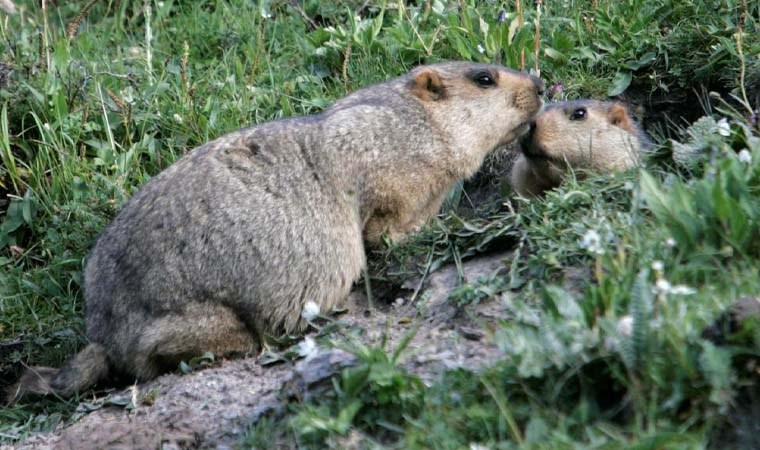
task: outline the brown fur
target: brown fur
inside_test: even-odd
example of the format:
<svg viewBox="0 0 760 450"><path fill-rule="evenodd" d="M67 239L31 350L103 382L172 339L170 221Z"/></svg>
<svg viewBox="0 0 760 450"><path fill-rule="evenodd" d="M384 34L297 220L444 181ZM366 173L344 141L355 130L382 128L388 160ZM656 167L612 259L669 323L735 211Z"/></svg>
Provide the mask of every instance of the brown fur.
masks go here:
<svg viewBox="0 0 760 450"><path fill-rule="evenodd" d="M524 196L534 196L559 185L569 169L605 172L628 169L639 165L644 152L650 145L647 137L631 117L625 106L617 102L605 102L588 100L548 104L538 115L531 131L522 144L522 151L516 158L510 172L510 183L517 193ZM584 117L574 117L579 109L585 110Z"/></svg>
<svg viewBox="0 0 760 450"><path fill-rule="evenodd" d="M101 379L111 370L145 380L176 367L177 361L210 351L219 355L256 351L264 334L277 335L300 331L306 325L300 316L305 303L312 300L327 312L343 301L365 265L364 241L375 244L385 236L396 242L415 230L438 211L447 191L459 180L473 175L489 152L523 134L540 106L541 81L499 66L454 62L420 67L405 76L355 92L318 115L276 121L233 132L197 148L147 183L125 206L104 231L89 256L85 271L87 334L91 344L59 370L33 367L11 392L14 399L28 392L70 395ZM487 72L497 84L480 87L474 80Z"/></svg>

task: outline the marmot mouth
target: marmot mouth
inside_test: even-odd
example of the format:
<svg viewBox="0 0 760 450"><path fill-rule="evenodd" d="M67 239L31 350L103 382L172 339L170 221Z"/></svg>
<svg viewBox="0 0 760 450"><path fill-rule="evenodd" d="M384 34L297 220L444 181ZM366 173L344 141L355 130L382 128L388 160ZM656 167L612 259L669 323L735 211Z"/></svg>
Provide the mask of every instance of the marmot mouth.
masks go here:
<svg viewBox="0 0 760 450"><path fill-rule="evenodd" d="M530 122L523 122L514 127L510 132L503 136L498 143L497 147L513 145L515 143L519 143L529 134L530 128Z"/></svg>
<svg viewBox="0 0 760 450"><path fill-rule="evenodd" d="M523 138L529 134L531 126L530 127L530 122L523 122L516 127L513 132L517 139L519 139Z"/></svg>
<svg viewBox="0 0 760 450"><path fill-rule="evenodd" d="M546 153L543 150L539 145L534 145L533 140L525 139L521 141L520 148L523 154L530 160L538 162L550 162L555 160Z"/></svg>

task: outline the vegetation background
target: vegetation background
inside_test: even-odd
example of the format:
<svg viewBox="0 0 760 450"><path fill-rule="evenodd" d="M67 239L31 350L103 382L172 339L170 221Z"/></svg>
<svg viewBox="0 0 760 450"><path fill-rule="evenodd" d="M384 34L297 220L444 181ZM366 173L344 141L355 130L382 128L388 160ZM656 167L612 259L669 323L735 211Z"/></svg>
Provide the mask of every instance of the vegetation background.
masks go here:
<svg viewBox="0 0 760 450"><path fill-rule="evenodd" d="M645 170L572 179L543 198L470 204L468 191L498 184L498 159L475 182L459 187L442 215L411 243L373 255L374 281L391 283L496 247L513 246L518 253L506 276L465 282L449 299L461 306L491 297L501 300L514 318L501 324L493 337L506 354L484 373L450 372L428 387L397 365L402 349L357 348L362 364L337 376L331 393L316 401L292 404L283 416L265 419L251 429L241 447L339 448L347 435L360 435L368 448L639 449L760 448L760 322L722 314L739 299L760 296L760 3L734 0L462 1L373 2L369 1L49 1L16 1L17 14L0 17L0 385L11 383L26 365L59 365L85 343L81 281L83 261L99 232L140 185L198 144L244 125L318 111L353 89L400 74L421 63L449 59L495 62L538 72L548 82L550 100L616 97L631 102L658 145ZM79 400L45 399L0 409L0 441L11 442L77 418ZM572 284L572 272L586 274Z"/></svg>

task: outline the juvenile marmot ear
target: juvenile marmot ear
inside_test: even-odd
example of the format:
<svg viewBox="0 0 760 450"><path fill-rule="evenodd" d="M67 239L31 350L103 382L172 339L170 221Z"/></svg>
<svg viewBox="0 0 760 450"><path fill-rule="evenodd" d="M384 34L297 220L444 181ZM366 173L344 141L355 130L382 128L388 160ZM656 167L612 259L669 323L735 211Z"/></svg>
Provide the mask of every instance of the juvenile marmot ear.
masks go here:
<svg viewBox="0 0 760 450"><path fill-rule="evenodd" d="M608 110L607 116L610 123L631 133L635 133L635 126L630 116L626 107L622 104L617 102L612 104Z"/></svg>
<svg viewBox="0 0 760 450"><path fill-rule="evenodd" d="M445 88L439 74L434 70L430 68L423 68L413 76L410 87L412 94L425 101L436 101L445 98Z"/></svg>

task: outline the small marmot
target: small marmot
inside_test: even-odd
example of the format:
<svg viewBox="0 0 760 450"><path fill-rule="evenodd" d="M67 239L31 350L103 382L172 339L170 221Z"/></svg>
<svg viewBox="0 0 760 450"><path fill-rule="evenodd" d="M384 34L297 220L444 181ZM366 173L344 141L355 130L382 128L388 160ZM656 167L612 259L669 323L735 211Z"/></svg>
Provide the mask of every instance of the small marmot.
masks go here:
<svg viewBox="0 0 760 450"><path fill-rule="evenodd" d="M543 83L534 77L499 66L458 61L418 67L402 77L356 91L319 114L270 122L230 133L191 151L141 188L103 231L88 258L84 275L88 345L61 368L30 368L9 392L11 400L28 393L70 396L114 372L144 381L176 367L179 361L208 352L225 355L257 351L265 334L277 336L303 330L302 309L310 300L327 312L343 301L365 265L364 242L379 242L384 235L397 242L436 214L453 184L474 174L489 152L524 135L540 106Z"/></svg>
<svg viewBox="0 0 760 450"><path fill-rule="evenodd" d="M640 165L643 154L652 145L646 135L631 117L626 107L621 102L607 102L591 100L577 100L546 105L538 115L530 131L521 142L521 152L514 161L509 176L510 184L517 193L526 197L535 196L559 185L569 169L605 172L628 169Z"/></svg>

